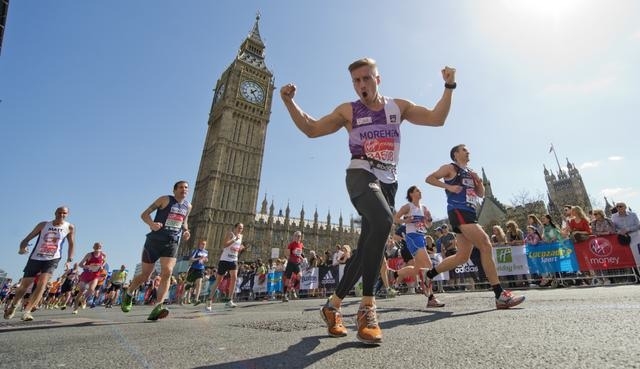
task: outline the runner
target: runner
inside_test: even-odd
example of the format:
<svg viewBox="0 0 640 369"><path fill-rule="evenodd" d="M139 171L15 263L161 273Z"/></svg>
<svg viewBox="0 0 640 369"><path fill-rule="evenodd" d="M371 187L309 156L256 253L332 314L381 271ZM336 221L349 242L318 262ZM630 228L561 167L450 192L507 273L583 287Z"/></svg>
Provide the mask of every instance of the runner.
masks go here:
<svg viewBox="0 0 640 369"><path fill-rule="evenodd" d="M301 240L302 234L299 230L293 233L293 240L287 247L289 254L288 261L284 272L283 285L283 294L282 301L286 302L290 301L287 295L288 289L292 299L297 299L296 289L292 282L294 278L299 281L301 269L300 264L303 259L303 252L304 246Z"/></svg>
<svg viewBox="0 0 640 369"><path fill-rule="evenodd" d="M319 119L314 118L300 108L294 100L298 88L292 84L287 84L280 89L280 96L297 128L309 137L320 137L334 133L344 127L348 132L351 160L346 172L346 183L351 201L362 218L362 231L358 241L357 252L339 283L335 292L321 309L321 315L327 326L329 335L335 337L345 336L347 331L342 322L341 309L342 301L362 276L363 293L356 319L357 339L366 344L376 345L382 343L382 332L378 323L373 289L381 267L383 251L393 220L393 207L397 185L397 167L400 148L400 124L405 120L418 125L429 126L442 126L449 112L453 91L456 87L455 78L455 69L446 67L440 71L445 82L443 95L432 110L407 100L390 98L381 95L379 89L381 80L375 60L364 58L350 64L348 68L358 100L341 104L330 113Z"/></svg>
<svg viewBox="0 0 640 369"><path fill-rule="evenodd" d="M100 276L106 262L107 255L102 250L102 243L96 242L93 246L93 251L85 255L83 259L79 263L79 267L84 269L79 277L78 286L79 292L76 296L72 313L77 315L79 306L83 309L86 307L86 303L89 298L93 296L99 282Z"/></svg>
<svg viewBox="0 0 640 369"><path fill-rule="evenodd" d="M229 274L229 288L228 300L225 306L229 308L234 308L237 306L233 301L234 296L238 270L238 257L241 252L245 250L245 246L242 242L242 234L244 227L242 223L238 223L234 225L233 231L228 232L223 243L224 248L219 261L216 273L216 278L211 288L210 297L205 310L209 312L212 311L212 303L215 301L217 288L227 273Z"/></svg>
<svg viewBox="0 0 640 369"><path fill-rule="evenodd" d="M4 319L11 319L15 313L16 306L25 294L27 289L33 282L36 275L40 274L39 282L24 310L21 320L28 321L34 320L30 310L38 305L48 282L59 263L64 245L68 242L66 269L73 260L75 226L65 220L69 213L68 207L58 207L55 212L55 220L41 222L21 241L18 254L26 254L28 250L28 242L35 237L39 236L24 269L24 275L22 281L13 298L4 311Z"/></svg>
<svg viewBox="0 0 640 369"><path fill-rule="evenodd" d="M151 232L146 235L146 240L143 248L141 273L134 277L126 291L122 294L121 310L126 313L131 311L133 304L133 298L132 293L148 280L154 270L156 261L160 262L160 273L161 279L158 291L158 303L151 312L147 319L153 321L164 318L169 315L169 310L163 304L170 286L170 280L176 261L177 250L182 236L187 241L190 237L188 225L188 216L193 206L186 199L189 188L188 181L177 181L173 187L173 195L160 196L141 214L141 218L149 227ZM155 212L155 216L151 219L151 214Z"/></svg>
<svg viewBox="0 0 640 369"><path fill-rule="evenodd" d="M205 265L208 261L208 251L206 250L207 240L201 240L198 244L197 249L192 252L190 259L189 259L192 263L188 272L186 282L193 285L194 306L201 304L200 296L205 269Z"/></svg>
<svg viewBox="0 0 640 369"><path fill-rule="evenodd" d="M460 144L451 148L450 157L453 162L442 166L426 178L426 182L433 186L445 189L448 204L447 209L450 223L454 232L458 234L457 239L458 250L456 254L445 258L439 265L427 272L427 278L432 279L441 272L448 271L468 261L474 246L478 248L481 254L481 263L495 295L496 309L506 309L520 304L525 300L525 296L517 296L502 288L492 256L492 246L489 237L483 229L477 222L477 212L484 194L484 185L478 175L468 167L470 153L464 144Z"/></svg>
<svg viewBox="0 0 640 369"><path fill-rule="evenodd" d="M105 308L112 308L113 302L117 303L119 291L121 290L126 280L128 273L125 265L121 265L121 268L117 271L113 271L110 280L111 284L108 290L106 299L105 304Z"/></svg>

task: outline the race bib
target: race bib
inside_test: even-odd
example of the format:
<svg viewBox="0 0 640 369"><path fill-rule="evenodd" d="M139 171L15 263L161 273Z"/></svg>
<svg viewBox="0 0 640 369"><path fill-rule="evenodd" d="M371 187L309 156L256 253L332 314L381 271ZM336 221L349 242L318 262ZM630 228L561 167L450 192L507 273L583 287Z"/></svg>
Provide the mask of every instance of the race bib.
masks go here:
<svg viewBox="0 0 640 369"><path fill-rule="evenodd" d="M167 217L167 219L164 225L165 227L173 230L177 230L181 229L184 219L184 215L173 213L169 213Z"/></svg>

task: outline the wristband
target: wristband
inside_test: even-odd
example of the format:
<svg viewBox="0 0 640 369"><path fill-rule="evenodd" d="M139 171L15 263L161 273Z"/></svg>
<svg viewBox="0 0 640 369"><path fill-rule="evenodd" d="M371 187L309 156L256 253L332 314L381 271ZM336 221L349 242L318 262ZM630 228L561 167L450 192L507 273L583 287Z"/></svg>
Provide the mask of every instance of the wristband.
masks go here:
<svg viewBox="0 0 640 369"><path fill-rule="evenodd" d="M457 87L457 83L455 82L450 84L445 82L444 87L447 89L455 89Z"/></svg>
<svg viewBox="0 0 640 369"><path fill-rule="evenodd" d="M68 263L69 261L69 263L73 261L73 259L72 258L68 258L67 261Z"/></svg>

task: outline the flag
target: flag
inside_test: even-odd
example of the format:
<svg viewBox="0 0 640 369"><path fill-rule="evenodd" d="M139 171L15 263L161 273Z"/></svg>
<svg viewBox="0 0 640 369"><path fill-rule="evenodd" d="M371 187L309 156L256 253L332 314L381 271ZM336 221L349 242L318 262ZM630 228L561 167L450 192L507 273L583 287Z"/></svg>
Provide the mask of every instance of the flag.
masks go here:
<svg viewBox="0 0 640 369"><path fill-rule="evenodd" d="M554 149L554 148L552 142L549 150L549 154L550 153L555 150Z"/></svg>

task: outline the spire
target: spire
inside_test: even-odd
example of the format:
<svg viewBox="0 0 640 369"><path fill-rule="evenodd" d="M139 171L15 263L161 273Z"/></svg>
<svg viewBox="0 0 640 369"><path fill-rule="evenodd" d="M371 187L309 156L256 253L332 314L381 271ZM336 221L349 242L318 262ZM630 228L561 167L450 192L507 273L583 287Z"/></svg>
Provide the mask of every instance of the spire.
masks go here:
<svg viewBox="0 0 640 369"><path fill-rule="evenodd" d="M260 34L259 29L260 11L256 12L256 16L254 25L251 31L247 37L251 39L262 46L264 46L264 44L262 40Z"/></svg>
<svg viewBox="0 0 640 369"><path fill-rule="evenodd" d="M237 59L252 66L253 67L260 70L268 70L265 64L264 57L265 59L265 45L260 37L259 26L260 14L258 13L252 29L247 37L241 45L237 55Z"/></svg>
<svg viewBox="0 0 640 369"><path fill-rule="evenodd" d="M260 214L266 214L267 210L268 203L267 200L267 195L266 192L263 200L261 204L261 207Z"/></svg>
<svg viewBox="0 0 640 369"><path fill-rule="evenodd" d="M484 168L482 166L482 177L483 185L485 188L485 196L486 198L490 198L493 197L492 189L491 184L486 175Z"/></svg>

